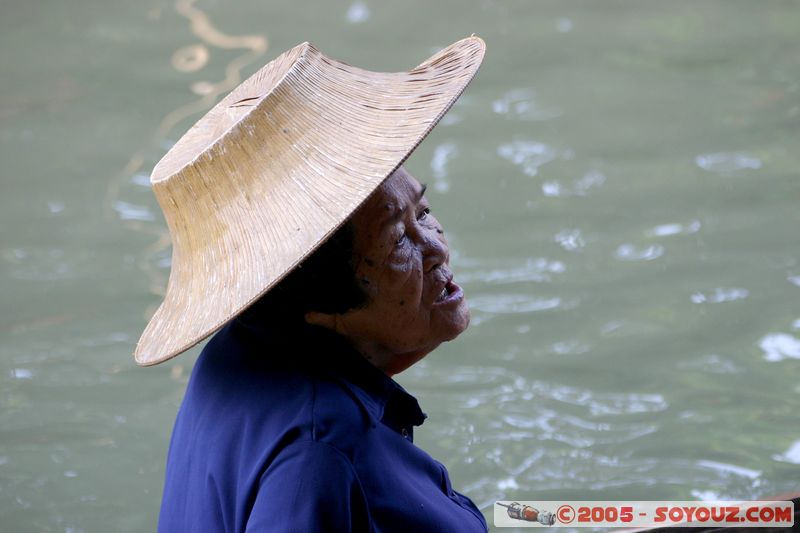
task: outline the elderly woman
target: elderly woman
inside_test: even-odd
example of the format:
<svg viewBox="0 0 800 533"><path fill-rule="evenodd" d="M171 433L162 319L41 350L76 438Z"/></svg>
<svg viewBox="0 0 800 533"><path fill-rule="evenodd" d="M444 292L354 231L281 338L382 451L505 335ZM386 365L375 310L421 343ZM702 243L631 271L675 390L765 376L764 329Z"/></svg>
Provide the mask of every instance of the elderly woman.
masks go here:
<svg viewBox="0 0 800 533"><path fill-rule="evenodd" d="M161 532L352 531L487 531L485 519L470 499L452 489L446 468L413 444L413 431L426 417L416 399L391 378L467 328L470 314L462 291L452 278L447 240L425 197L425 188L400 165L459 96L483 58L483 42L474 37L457 42L408 73L372 73L326 58L306 42L273 61L224 99L177 143L153 171L152 182L170 228L174 247L168 294L137 345L136 360L145 366L162 362L216 331L196 362L171 438L159 527Z"/></svg>

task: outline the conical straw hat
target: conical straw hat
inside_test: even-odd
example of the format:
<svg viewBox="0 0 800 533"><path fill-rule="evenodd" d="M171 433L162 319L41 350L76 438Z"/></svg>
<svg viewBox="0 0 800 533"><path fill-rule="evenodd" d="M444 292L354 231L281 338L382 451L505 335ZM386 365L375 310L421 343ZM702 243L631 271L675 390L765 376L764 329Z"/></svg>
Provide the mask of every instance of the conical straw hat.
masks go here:
<svg viewBox="0 0 800 533"><path fill-rule="evenodd" d="M139 365L154 365L176 356L206 338L251 305L329 237L410 154L454 103L478 70L486 49L483 40L474 36L456 42L408 72L382 73L360 69L327 57L309 43L303 43L280 55L236 88L187 131L154 168L150 181L168 225L173 245L171 268L165 298L147 325L135 349L134 358Z"/></svg>

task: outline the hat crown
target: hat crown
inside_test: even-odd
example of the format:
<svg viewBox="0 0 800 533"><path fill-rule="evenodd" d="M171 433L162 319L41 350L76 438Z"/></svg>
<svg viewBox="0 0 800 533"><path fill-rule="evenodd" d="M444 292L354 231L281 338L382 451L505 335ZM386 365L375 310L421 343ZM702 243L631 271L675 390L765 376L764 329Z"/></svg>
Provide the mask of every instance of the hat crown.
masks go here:
<svg viewBox="0 0 800 533"><path fill-rule="evenodd" d="M166 179L194 161L195 158L216 144L221 143L226 135L230 132L276 88L293 68L310 52L319 52L310 42L305 42L285 52L258 71L234 89L188 130L172 147L154 168L151 177L151 183L156 183Z"/></svg>

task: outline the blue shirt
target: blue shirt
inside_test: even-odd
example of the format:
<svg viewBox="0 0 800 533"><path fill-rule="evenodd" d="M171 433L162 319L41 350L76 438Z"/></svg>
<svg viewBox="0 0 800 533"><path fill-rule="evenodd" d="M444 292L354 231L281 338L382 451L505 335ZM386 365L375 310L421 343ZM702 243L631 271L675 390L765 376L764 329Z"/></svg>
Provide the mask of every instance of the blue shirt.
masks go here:
<svg viewBox="0 0 800 533"><path fill-rule="evenodd" d="M169 449L159 525L160 533L330 531L487 532L485 519L470 499L453 490L445 467L413 444L413 427L421 425L426 417L413 396L358 354L337 335L319 331L299 342L235 318L209 341L197 361L177 417Z"/></svg>

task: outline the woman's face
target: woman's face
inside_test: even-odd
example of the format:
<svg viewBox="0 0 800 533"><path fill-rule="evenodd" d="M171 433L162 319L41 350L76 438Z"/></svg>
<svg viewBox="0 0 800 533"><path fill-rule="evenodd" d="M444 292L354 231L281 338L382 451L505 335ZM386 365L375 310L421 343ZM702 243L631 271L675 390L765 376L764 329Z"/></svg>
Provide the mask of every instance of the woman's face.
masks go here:
<svg viewBox="0 0 800 533"><path fill-rule="evenodd" d="M367 306L336 315L310 314L307 319L334 329L351 340L363 355L389 375L395 374L409 367L443 342L454 338L467 328L470 319L469 310L461 288L453 282L453 276L449 266L449 249L440 224L433 215L424 196L424 187L401 166L366 202L352 217L354 229L354 261L357 280L370 297Z"/></svg>

